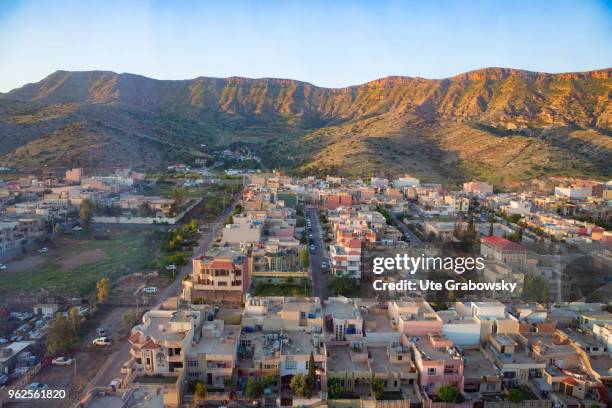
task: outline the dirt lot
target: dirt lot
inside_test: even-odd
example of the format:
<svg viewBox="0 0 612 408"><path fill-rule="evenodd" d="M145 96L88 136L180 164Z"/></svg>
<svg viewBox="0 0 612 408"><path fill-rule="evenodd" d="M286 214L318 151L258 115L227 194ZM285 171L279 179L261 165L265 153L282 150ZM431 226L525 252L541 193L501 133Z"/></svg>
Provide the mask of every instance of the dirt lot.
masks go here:
<svg viewBox="0 0 612 408"><path fill-rule="evenodd" d="M72 253L63 258L57 258L61 267L65 270L74 268L91 263L94 263L106 259L107 255L105 251L99 248L91 250L87 250L79 253Z"/></svg>

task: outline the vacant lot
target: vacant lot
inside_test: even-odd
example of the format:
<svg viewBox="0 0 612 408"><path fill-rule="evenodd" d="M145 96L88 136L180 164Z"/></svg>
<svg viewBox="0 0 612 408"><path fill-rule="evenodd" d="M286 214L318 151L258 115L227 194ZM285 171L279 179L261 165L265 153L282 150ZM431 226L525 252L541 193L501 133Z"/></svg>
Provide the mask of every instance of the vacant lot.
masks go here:
<svg viewBox="0 0 612 408"><path fill-rule="evenodd" d="M153 230L149 228L104 227L103 229L79 233L57 239L49 248L49 252L44 254L27 255L22 259L9 263L9 269L0 272L0 293L7 291L36 291L43 288L53 292L80 294L86 294L95 288L95 283L104 276L109 276L111 280L125 274L146 270L156 256L159 247Z"/></svg>

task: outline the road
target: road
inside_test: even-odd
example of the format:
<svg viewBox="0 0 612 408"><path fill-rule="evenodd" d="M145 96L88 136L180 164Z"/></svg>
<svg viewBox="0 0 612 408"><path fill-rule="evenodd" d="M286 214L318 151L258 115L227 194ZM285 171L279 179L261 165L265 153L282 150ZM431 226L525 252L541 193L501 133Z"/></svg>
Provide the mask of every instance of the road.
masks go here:
<svg viewBox="0 0 612 408"><path fill-rule="evenodd" d="M420 238L413 233L407 225L402 222L404 221L400 219L393 213L390 214L396 222L396 226L410 241L410 245L416 248L423 247L424 245Z"/></svg>
<svg viewBox="0 0 612 408"><path fill-rule="evenodd" d="M315 208L310 207L306 209L305 215L307 220L311 220L312 226L312 232L308 232L309 236L312 233L315 247L315 252L310 254L310 261L312 284L312 292L313 296L317 296L323 300L329 298L329 290L327 284L329 273L324 273L321 265L323 260L326 262L329 270L330 263L323 237L323 230L320 224L318 213L317 213Z"/></svg>
<svg viewBox="0 0 612 408"><path fill-rule="evenodd" d="M160 291L159 301L148 309L154 309L163 303L166 299L181 295L183 277L192 272L192 261L193 257L202 255L206 249L210 247L220 228L231 213L236 203L232 203L213 223L209 224L210 230L202 235L193 251L193 254L188 263L180 269L174 281L167 287ZM114 353L104 365L94 380L90 384L90 389L96 386L106 386L115 378L121 378L120 371L124 363L128 361L130 354L130 346L128 341L122 341Z"/></svg>

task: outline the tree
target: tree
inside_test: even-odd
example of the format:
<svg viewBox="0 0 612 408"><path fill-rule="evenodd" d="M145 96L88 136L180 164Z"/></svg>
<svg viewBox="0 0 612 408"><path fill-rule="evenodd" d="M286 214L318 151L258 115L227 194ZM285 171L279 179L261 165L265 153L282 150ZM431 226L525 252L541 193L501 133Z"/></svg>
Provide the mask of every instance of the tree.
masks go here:
<svg viewBox="0 0 612 408"><path fill-rule="evenodd" d="M384 380L376 378L372 378L370 382L371 384L372 391L376 399L380 399L382 396L383 391L384 393Z"/></svg>
<svg viewBox="0 0 612 408"><path fill-rule="evenodd" d="M69 309L69 319L75 333L77 332L80 321L79 311L78 307L75 306Z"/></svg>
<svg viewBox="0 0 612 408"><path fill-rule="evenodd" d="M311 350L308 365L307 386L310 391L313 392L316 390L317 386L316 368L313 353Z"/></svg>
<svg viewBox="0 0 612 408"><path fill-rule="evenodd" d="M308 250L304 248L301 248L299 254L301 265L303 269L307 269L308 268L310 263L309 254Z"/></svg>
<svg viewBox="0 0 612 408"><path fill-rule="evenodd" d="M195 385L195 395L200 398L205 398L207 393L207 389L205 384L201 381L197 381Z"/></svg>
<svg viewBox="0 0 612 408"><path fill-rule="evenodd" d="M451 403L459 403L463 401L463 397L457 388L449 385L446 385L439 388L437 392L437 396L442 402Z"/></svg>
<svg viewBox="0 0 612 408"><path fill-rule="evenodd" d="M546 302L549 300L548 281L541 277L536 275L531 274L527 274L524 278L523 287L523 300L530 302Z"/></svg>
<svg viewBox="0 0 612 408"><path fill-rule="evenodd" d="M305 398L309 397L311 391L308 389L306 377L301 374L297 374L292 377L290 384L290 387L294 394L300 397Z"/></svg>
<svg viewBox="0 0 612 408"><path fill-rule="evenodd" d="M470 216L467 227L465 235L465 239L469 242L473 242L476 240L477 236L477 232L475 227L474 218Z"/></svg>
<svg viewBox="0 0 612 408"><path fill-rule="evenodd" d="M52 355L56 355L64 351L77 344L78 340L75 329L70 321L64 317L63 313L57 313L55 320L53 320L49 326L47 334L47 352Z"/></svg>
<svg viewBox="0 0 612 408"><path fill-rule="evenodd" d="M350 295L350 293L356 291L358 288L358 281L355 279L348 276L330 276L328 283L328 287L331 293L335 295L341 294L344 295Z"/></svg>
<svg viewBox="0 0 612 408"><path fill-rule="evenodd" d="M85 227L89 227L93 216L94 210L95 209L93 203L88 199L83 199L81 203L79 214L81 223Z"/></svg>
<svg viewBox="0 0 612 408"><path fill-rule="evenodd" d="M494 225L495 217L493 211L489 211L488 215L489 229L489 236L493 236L494 234Z"/></svg>
<svg viewBox="0 0 612 408"><path fill-rule="evenodd" d="M111 284L109 279L107 277L103 277L96 285L97 291L97 298L100 303L104 303L108 296L111 288Z"/></svg>
<svg viewBox="0 0 612 408"><path fill-rule="evenodd" d="M263 386L261 382L257 380L253 377L249 377L246 387L246 394L247 398L252 399L256 399L260 397L263 391Z"/></svg>
<svg viewBox="0 0 612 408"><path fill-rule="evenodd" d="M515 403L518 403L522 402L525 398L523 391L517 388L516 388L509 390L507 397L508 400Z"/></svg>
<svg viewBox="0 0 612 408"><path fill-rule="evenodd" d="M175 210L177 214L181 212L185 205L187 201L187 192L185 188L180 187L178 188L174 188L172 191L172 199L174 200Z"/></svg>

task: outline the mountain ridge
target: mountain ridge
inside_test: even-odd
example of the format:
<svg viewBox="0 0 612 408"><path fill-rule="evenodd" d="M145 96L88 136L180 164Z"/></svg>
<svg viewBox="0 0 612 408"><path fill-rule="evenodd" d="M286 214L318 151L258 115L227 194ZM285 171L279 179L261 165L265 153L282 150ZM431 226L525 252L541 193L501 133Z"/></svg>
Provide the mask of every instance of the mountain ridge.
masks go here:
<svg viewBox="0 0 612 408"><path fill-rule="evenodd" d="M528 147L543 149L542 158L564 160L567 164L566 174L609 176L612 126L612 68L583 72L552 74L505 68L484 68L441 79L391 76L344 88L322 88L306 82L280 78L203 77L181 80L157 80L134 74L120 74L109 71L56 71L37 83L28 84L0 96L0 132L14 150L0 148L1 164L18 165L17 157L45 143L43 139L29 135L20 143L18 137L28 129L52 138L66 125L79 123L79 127L122 146L129 140L139 140L143 158L150 156L160 165L168 160L194 156L193 149L203 142L217 147L241 142L272 158L278 165L307 172L371 173L378 171L429 173L440 179L454 176L457 180L479 176L500 183L498 172L504 169L503 163L522 163L514 167L506 165L510 179L517 180L544 174L563 174L563 166L546 164L534 154L527 155ZM96 150L96 157L87 157L87 148L76 156L67 152L26 157L33 165L64 165L93 162L103 165L108 155L123 156L110 145L110 153ZM513 159L507 152L499 151L499 158L489 157L469 141L494 148L523 146ZM146 134L148 139L180 146L177 156L159 152L140 137L139 133ZM405 159L411 154L421 154L423 163ZM83 140L93 144L96 138L91 135ZM19 109L37 113L25 115ZM138 156L136 149L127 149Z"/></svg>

